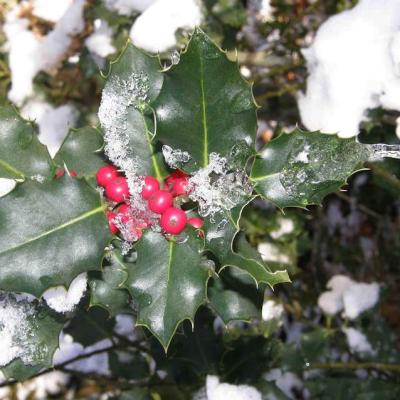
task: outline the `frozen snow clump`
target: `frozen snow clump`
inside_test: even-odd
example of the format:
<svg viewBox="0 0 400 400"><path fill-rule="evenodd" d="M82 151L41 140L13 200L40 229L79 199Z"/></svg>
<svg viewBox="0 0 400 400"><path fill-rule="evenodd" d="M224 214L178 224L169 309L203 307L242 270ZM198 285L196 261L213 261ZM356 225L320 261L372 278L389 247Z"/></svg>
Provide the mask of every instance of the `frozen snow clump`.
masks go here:
<svg viewBox="0 0 400 400"><path fill-rule="evenodd" d="M304 53L310 75L307 81L307 93L299 96L299 105L302 121L309 130L321 130L327 133L337 133L344 138L355 136L359 131L358 125L365 117L365 110L381 106L387 109L400 110L400 2L396 0L361 0L354 8L333 16L320 26L313 44Z"/></svg>
<svg viewBox="0 0 400 400"><path fill-rule="evenodd" d="M219 377L215 376L209 375L206 380L206 390L207 400L227 400L225 399L234 400L262 400L262 396L260 392L255 388L251 386L245 385L236 385L225 383L220 383Z"/></svg>
<svg viewBox="0 0 400 400"><path fill-rule="evenodd" d="M347 328L343 328L343 332L345 333L347 340L349 346L352 351L356 353L368 353L373 354L374 352L371 345L368 341L366 336L361 332L351 327Z"/></svg>
<svg viewBox="0 0 400 400"><path fill-rule="evenodd" d="M85 45L91 53L99 57L104 58L114 53L116 50L112 43L112 39L113 31L106 21L98 19L94 20L94 31L85 41Z"/></svg>
<svg viewBox="0 0 400 400"><path fill-rule="evenodd" d="M264 321L277 320L279 321L283 315L284 309L283 305L275 302L274 300L267 300L263 302L262 311L262 318Z"/></svg>

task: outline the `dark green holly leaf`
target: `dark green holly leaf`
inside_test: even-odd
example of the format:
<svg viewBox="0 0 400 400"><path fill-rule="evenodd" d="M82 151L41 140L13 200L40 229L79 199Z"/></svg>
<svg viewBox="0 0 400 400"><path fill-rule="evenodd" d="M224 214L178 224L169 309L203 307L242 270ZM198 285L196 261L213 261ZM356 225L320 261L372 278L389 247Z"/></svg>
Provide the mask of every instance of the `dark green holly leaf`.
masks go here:
<svg viewBox="0 0 400 400"><path fill-rule="evenodd" d="M109 265L105 265L102 272L93 272L92 275L89 279L89 284L91 292L90 301L90 306L99 306L105 308L110 314L110 316L114 316L120 313L131 313L132 309L129 305L130 297L128 292L123 286L128 276L127 268L121 256L115 252L110 255Z"/></svg>
<svg viewBox="0 0 400 400"><path fill-rule="evenodd" d="M94 178L96 173L99 168L106 164L102 155L103 137L99 130L91 127L87 127L79 129L71 129L59 150L53 160L61 167L66 166L69 171L75 171L78 177L84 177L88 179Z"/></svg>
<svg viewBox="0 0 400 400"><path fill-rule="evenodd" d="M263 262L257 250L251 247L243 235L239 235L235 248L233 246L233 242L239 230L239 220L244 206L238 206L231 210L214 216L212 223L210 218L206 219L205 229L206 233L206 248L212 252L218 260L222 269L228 266L235 267L251 275L258 284L263 282L268 284L272 287L277 283L291 282L286 270L272 272Z"/></svg>
<svg viewBox="0 0 400 400"><path fill-rule="evenodd" d="M4 290L31 293L38 298L48 288L60 285L67 287L76 276L83 272L100 268L105 247L111 238L100 197L98 193L82 180L66 176L42 184L35 182L27 182L19 186L11 193L0 199L0 288Z"/></svg>
<svg viewBox="0 0 400 400"><path fill-rule="evenodd" d="M112 375L120 379L125 379L129 380L136 379L143 379L149 376L150 373L149 368L149 364L144 357L144 356L138 353L134 353L131 351L121 351L111 352L109 354L109 365Z"/></svg>
<svg viewBox="0 0 400 400"><path fill-rule="evenodd" d="M64 332L72 336L75 341L81 344L85 347L90 346L104 339L109 339L113 337L113 332L115 325L115 319L109 317L109 313L101 307L92 307L87 311L82 309L78 309L74 317L65 328Z"/></svg>
<svg viewBox="0 0 400 400"><path fill-rule="evenodd" d="M251 301L237 292L232 290L225 290L222 286L216 285L213 287L209 288L208 293L211 306L217 314L221 317L225 324L235 320L248 322L261 317L261 312Z"/></svg>
<svg viewBox="0 0 400 400"><path fill-rule="evenodd" d="M105 134L105 150L111 161L122 168L120 160L124 157L134 163L138 174L147 175L153 175L160 179L165 173L163 164L159 162L155 145L153 119L150 103L159 95L163 81L163 76L158 58L150 56L128 43L121 55L112 64L112 68L104 88L99 113L100 121Z"/></svg>
<svg viewBox="0 0 400 400"><path fill-rule="evenodd" d="M0 357L0 364L1 370L7 378L13 378L19 380L24 380L45 368L51 367L53 355L58 345L59 335L64 323L64 321L54 314L50 309L43 305L39 305L37 301L29 301L26 299L2 292L0 296L0 336L2 343L2 353Z"/></svg>
<svg viewBox="0 0 400 400"><path fill-rule="evenodd" d="M367 147L357 142L353 139L341 139L334 135L329 135L316 132L305 132L297 129L291 133L282 135L268 143L254 163L251 179L255 185L255 190L265 198L271 201L279 207L304 207L310 204L319 204L326 195L336 191L345 184L348 177L361 168L370 155Z"/></svg>
<svg viewBox="0 0 400 400"><path fill-rule="evenodd" d="M206 301L206 292L207 282L211 272L202 264L201 249L195 234L191 232L187 240L182 243L177 243L172 240L168 241L163 235L149 230L143 236L136 246L137 254L137 260L130 270L127 286L138 305L139 310L136 324L147 327L157 338L163 346L167 350L171 340L180 322L187 319L193 322L194 316L199 306Z"/></svg>
<svg viewBox="0 0 400 400"><path fill-rule="evenodd" d="M200 29L196 29L192 36L187 48L181 55L180 62L165 73L164 84L160 94L155 103L157 118L157 137L165 144L175 149L180 149L189 153L198 168L208 165L210 152L214 152L226 157L233 147L241 142L245 142L249 146L253 146L256 135L256 106L252 96L251 85L242 78L237 64L228 60L224 52L204 33Z"/></svg>
<svg viewBox="0 0 400 400"><path fill-rule="evenodd" d="M131 390L122 392L121 394L115 397L112 397L111 400L152 400L152 397L147 389L143 388L134 388Z"/></svg>
<svg viewBox="0 0 400 400"><path fill-rule="evenodd" d="M34 126L32 123L21 118L14 108L10 106L0 107L0 177L4 178L21 179L30 178L39 180L51 177L54 171L54 166L47 149L44 145L39 142Z"/></svg>

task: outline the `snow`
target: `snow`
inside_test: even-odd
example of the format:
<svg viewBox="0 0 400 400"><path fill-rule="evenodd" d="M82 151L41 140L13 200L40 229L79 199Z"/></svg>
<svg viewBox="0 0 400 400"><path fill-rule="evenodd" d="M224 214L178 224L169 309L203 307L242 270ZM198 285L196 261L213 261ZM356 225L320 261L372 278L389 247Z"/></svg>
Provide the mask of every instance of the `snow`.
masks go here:
<svg viewBox="0 0 400 400"><path fill-rule="evenodd" d="M109 10L114 11L121 15L126 15L128 16L138 12L143 12L151 5L156 1L154 0L104 0L105 5Z"/></svg>
<svg viewBox="0 0 400 400"><path fill-rule="evenodd" d="M348 318L353 319L357 318L360 314L376 305L379 299L379 292L380 288L378 283L372 283L368 284L364 283L358 283L353 285L345 291L343 295L344 311L345 314Z"/></svg>
<svg viewBox="0 0 400 400"><path fill-rule="evenodd" d="M116 49L112 44L112 40L113 30L109 26L107 22L103 20L98 19L94 21L94 31L85 41L85 45L90 52L100 57L104 58L114 53Z"/></svg>
<svg viewBox="0 0 400 400"><path fill-rule="evenodd" d="M305 95L300 94L298 102L302 121L309 130L321 130L327 133L337 133L343 138L355 136L359 131L359 123L365 119L365 110L381 106L387 109L400 110L400 2L396 0L361 0L354 8L331 17L319 28L313 44L304 53L310 75L307 82L307 90Z"/></svg>
<svg viewBox="0 0 400 400"><path fill-rule="evenodd" d="M347 340L349 346L352 351L356 353L365 353L374 354L374 350L373 350L371 345L364 334L356 329L350 327L348 328L343 328L343 332L345 333Z"/></svg>
<svg viewBox="0 0 400 400"><path fill-rule="evenodd" d="M199 0L157 0L140 15L135 21L131 29L130 34L131 40L136 46L153 53L164 52L176 46L176 33L178 29L183 29L190 30L199 25L203 18L201 7Z"/></svg>
<svg viewBox="0 0 400 400"><path fill-rule="evenodd" d="M165 161L171 169L175 169L180 168L182 163L186 163L190 161L191 157L189 153L181 150L179 149L174 149L169 146L163 144L162 151Z"/></svg>
<svg viewBox="0 0 400 400"><path fill-rule="evenodd" d="M34 35L29 29L29 22L27 19L18 17L21 5L18 5L8 13L5 18L4 30L7 40L6 46L9 51L9 65L11 70L12 82L11 89L8 94L9 99L17 105L22 105L25 98L33 94L33 80L37 73L41 71L48 71L55 67L61 60L71 44L72 36L80 33L84 29L83 10L86 0L74 0L65 12L55 25L53 30L49 32L46 36L40 38Z"/></svg>
<svg viewBox="0 0 400 400"><path fill-rule="evenodd" d="M135 328L135 320L133 316L132 315L124 314L120 314L116 316L116 323L114 329L117 334L125 337L132 341L136 339Z"/></svg>
<svg viewBox="0 0 400 400"><path fill-rule="evenodd" d="M274 319L276 320L280 320L283 314L284 310L284 309L283 305L275 302L276 301L271 300L267 300L263 302L262 311L262 319L265 321L269 321Z"/></svg>
<svg viewBox="0 0 400 400"><path fill-rule="evenodd" d="M321 293L318 299L318 304L325 314L334 315L340 311L344 310L344 316L350 319L355 319L363 312L375 306L379 299L379 283L358 283L343 275L336 275L327 283L327 287L332 290Z"/></svg>
<svg viewBox="0 0 400 400"><path fill-rule="evenodd" d="M227 400L225 399L234 400L262 400L262 396L260 392L255 388L251 386L245 385L235 385L224 383L220 383L219 377L215 376L209 375L206 380L206 388L207 400Z"/></svg>
<svg viewBox="0 0 400 400"><path fill-rule="evenodd" d="M37 348L35 333L36 322L35 317L35 306L24 298L18 299L12 294L0 292L0 367L6 365L18 357L26 364L30 364L34 360L40 359L41 355Z"/></svg>
<svg viewBox="0 0 400 400"><path fill-rule="evenodd" d="M12 179L0 178L0 197L4 196L10 192L15 188L16 184L17 183L13 180Z"/></svg>
<svg viewBox="0 0 400 400"><path fill-rule="evenodd" d="M69 380L69 376L62 372L57 371L53 371L44 375L22 383L18 383L16 387L16 400L30 400L33 398L36 400L44 400L49 399L49 395L58 395L67 384Z"/></svg>
<svg viewBox="0 0 400 400"><path fill-rule="evenodd" d="M289 218L279 218L278 221L278 226L275 230L271 231L270 236L274 239L278 239L285 235L289 234L293 232L295 227L293 220Z"/></svg>
<svg viewBox="0 0 400 400"><path fill-rule="evenodd" d="M291 261L289 255L282 253L280 249L278 247L271 243L265 242L263 242L258 244L258 250L261 255L262 258L265 262L270 261L268 262L273 262L285 264L290 264Z"/></svg>
<svg viewBox="0 0 400 400"><path fill-rule="evenodd" d="M263 376L264 379L268 381L274 381L277 387L290 399L294 399L296 398L293 392L293 388L299 391L303 389L304 385L297 375L291 372L287 372L283 373L281 369L277 368L273 368L265 374Z"/></svg>
<svg viewBox="0 0 400 400"><path fill-rule="evenodd" d="M65 13L70 6L74 0L33 0L32 7L32 14L39 18L41 18L51 22L58 22Z"/></svg>
<svg viewBox="0 0 400 400"><path fill-rule="evenodd" d="M227 164L227 160L216 153L210 153L209 158L209 164L205 167L200 169L189 178L189 182L188 189L190 193L188 197L199 204L199 214L203 217L209 216L213 217L216 214L233 208L248 198L252 192L252 187L246 175L240 171L232 172L228 172Z"/></svg>
<svg viewBox="0 0 400 400"><path fill-rule="evenodd" d="M39 140L48 147L49 152L52 157L54 157L65 138L70 128L75 127L79 116L79 113L75 106L71 104L65 104L58 107L54 107L49 103L39 99L40 98L33 98L25 104L25 105L21 110L21 115L27 119L33 120L39 125Z"/></svg>
<svg viewBox="0 0 400 400"><path fill-rule="evenodd" d="M86 291L87 287L87 273L82 273L75 278L71 283L71 284L67 291L63 286L51 288L45 291L43 295L43 298L49 306L57 312L62 313L73 311L75 307L80 301Z"/></svg>
<svg viewBox="0 0 400 400"><path fill-rule="evenodd" d="M56 351L53 357L53 364L58 365L62 364L79 356L91 353L98 350L106 349L112 346L112 342L108 339L104 339L92 345L85 348L79 343L75 342L71 336L67 334L61 333L59 347ZM108 356L107 351L102 353L99 353L87 358L85 358L69 363L65 368L69 370L77 371L85 373L95 373L103 375L110 375Z"/></svg>

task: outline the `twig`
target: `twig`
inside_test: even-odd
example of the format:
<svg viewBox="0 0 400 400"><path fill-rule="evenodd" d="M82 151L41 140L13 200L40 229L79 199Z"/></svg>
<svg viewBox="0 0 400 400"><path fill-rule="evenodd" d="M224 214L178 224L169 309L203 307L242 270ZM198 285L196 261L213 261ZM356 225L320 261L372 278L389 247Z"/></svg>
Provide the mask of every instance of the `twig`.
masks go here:
<svg viewBox="0 0 400 400"><path fill-rule="evenodd" d="M335 363L318 363L310 365L307 369L372 369L376 370L389 371L400 372L400 364L391 364L371 362L357 363L358 362L342 363L337 362Z"/></svg>

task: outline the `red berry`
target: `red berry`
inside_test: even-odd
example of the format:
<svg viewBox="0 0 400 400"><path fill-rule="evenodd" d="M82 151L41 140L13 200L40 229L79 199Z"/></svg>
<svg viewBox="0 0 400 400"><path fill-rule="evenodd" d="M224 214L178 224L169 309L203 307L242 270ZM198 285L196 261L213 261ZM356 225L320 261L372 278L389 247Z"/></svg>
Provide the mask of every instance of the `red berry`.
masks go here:
<svg viewBox="0 0 400 400"><path fill-rule="evenodd" d="M129 221L130 215L130 207L128 204L124 203L119 207L117 215L119 216L122 223L126 223Z"/></svg>
<svg viewBox="0 0 400 400"><path fill-rule="evenodd" d="M102 167L97 171L96 176L96 180L99 186L105 187L106 186L113 180L119 176L119 174L117 168L111 165L107 165L107 166Z"/></svg>
<svg viewBox="0 0 400 400"><path fill-rule="evenodd" d="M173 185L175 180L181 178L187 178L188 176L186 173L180 170L176 170L166 177L165 181L168 186L170 185L171 186Z"/></svg>
<svg viewBox="0 0 400 400"><path fill-rule="evenodd" d="M166 233L177 234L181 233L185 228L187 221L187 217L185 212L181 208L170 207L162 214L160 222L161 226Z"/></svg>
<svg viewBox="0 0 400 400"><path fill-rule="evenodd" d="M129 189L128 184L126 178L122 177L118 177L110 181L105 188L105 194L107 198L113 201L118 202L122 202L128 198L129 198Z"/></svg>
<svg viewBox="0 0 400 400"><path fill-rule="evenodd" d="M117 226L113 222L116 216L116 214L112 212L107 212L106 216L107 216L109 227L110 231L114 234L118 233L119 230Z"/></svg>
<svg viewBox="0 0 400 400"><path fill-rule="evenodd" d="M173 198L172 194L166 191L160 190L152 194L150 198L149 197L148 205L150 210L156 213L161 214L170 207L171 207L173 202Z"/></svg>
<svg viewBox="0 0 400 400"><path fill-rule="evenodd" d="M187 222L192 226L197 229L198 229L202 228L204 224L204 220L198 217L191 217L193 218L189 218Z"/></svg>
<svg viewBox="0 0 400 400"><path fill-rule="evenodd" d="M184 195L188 194L188 185L189 183L187 178L178 178L174 180L172 192L174 196Z"/></svg>
<svg viewBox="0 0 400 400"><path fill-rule="evenodd" d="M157 179L151 176L146 176L144 179L145 184L142 190L141 195L144 199L149 199L151 195L160 189L160 187L159 183Z"/></svg>
<svg viewBox="0 0 400 400"><path fill-rule="evenodd" d="M71 170L70 172L69 170L69 175L72 177L76 177L77 176L77 172L75 170Z"/></svg>
<svg viewBox="0 0 400 400"><path fill-rule="evenodd" d="M58 178L64 176L65 172L66 171L62 168L57 168L56 173L56 177Z"/></svg>

